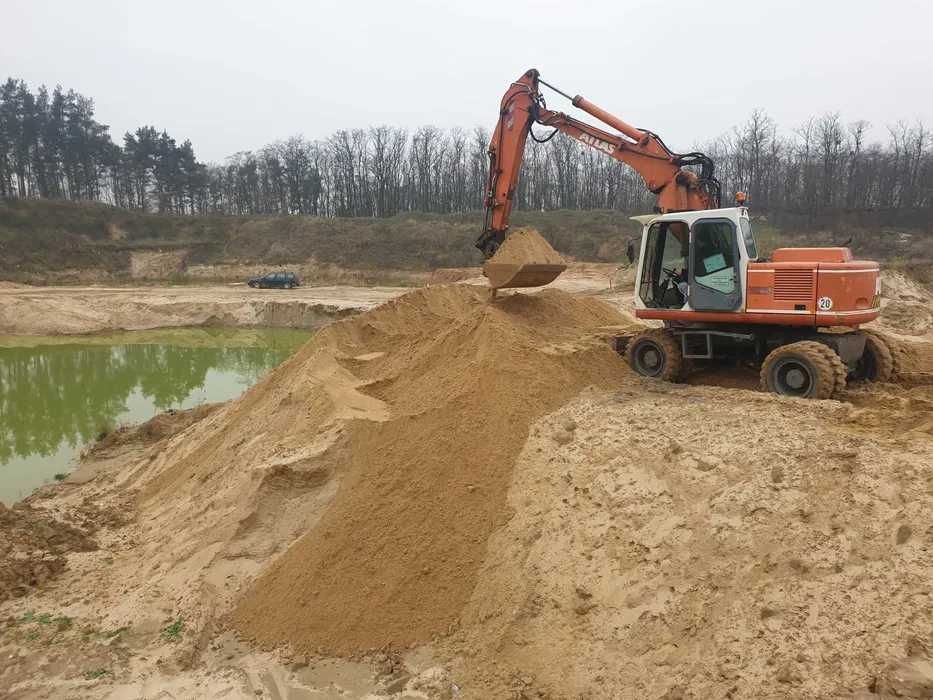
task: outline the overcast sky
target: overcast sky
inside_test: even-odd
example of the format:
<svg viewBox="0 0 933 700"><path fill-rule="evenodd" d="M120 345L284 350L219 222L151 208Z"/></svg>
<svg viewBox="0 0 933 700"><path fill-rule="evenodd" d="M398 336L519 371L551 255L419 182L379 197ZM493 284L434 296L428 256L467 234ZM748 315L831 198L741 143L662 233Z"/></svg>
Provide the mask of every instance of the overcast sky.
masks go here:
<svg viewBox="0 0 933 700"><path fill-rule="evenodd" d="M115 141L141 124L152 124L181 140L190 137L201 160L214 161L300 132L310 138L324 138L336 129L375 125L493 127L501 94L526 68L537 67L544 78L571 94L578 93L637 126L658 132L674 150L686 151L740 124L756 106L767 111L786 133L810 116L838 110L846 123L864 118L873 124L872 137L886 138L885 126L900 119L933 123L933 3L928 0L727 0L611 0L606 2L391 0L378 1L164 0L143 3L136 0L0 0L0 75L22 78L32 86L63 84L95 99L98 120L110 125ZM555 95L548 106L572 113L573 107Z"/></svg>

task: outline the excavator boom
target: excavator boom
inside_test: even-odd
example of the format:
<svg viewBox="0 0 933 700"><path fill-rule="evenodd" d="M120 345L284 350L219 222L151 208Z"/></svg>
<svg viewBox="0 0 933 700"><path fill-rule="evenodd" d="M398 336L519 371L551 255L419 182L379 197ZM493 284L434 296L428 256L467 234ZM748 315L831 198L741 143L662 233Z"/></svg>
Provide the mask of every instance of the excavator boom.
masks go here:
<svg viewBox="0 0 933 700"><path fill-rule="evenodd" d="M675 154L653 133L633 127L578 95L572 98L541 80L537 70L531 69L512 84L502 99L499 119L489 145L490 164L485 197L485 213L484 231L475 244L488 260L505 240L521 169L526 141L529 134L537 141L546 141L559 131L634 168L642 177L648 189L658 196L657 210L667 212L711 209L719 206L720 185L713 175L713 162L701 153ZM548 108L538 84L546 85L571 100L572 104L619 132L613 133ZM543 274L534 261L529 261L506 286L539 286L548 283L561 273ZM535 123L555 128L553 133L539 140L531 130ZM684 168L688 165L700 165L700 175Z"/></svg>

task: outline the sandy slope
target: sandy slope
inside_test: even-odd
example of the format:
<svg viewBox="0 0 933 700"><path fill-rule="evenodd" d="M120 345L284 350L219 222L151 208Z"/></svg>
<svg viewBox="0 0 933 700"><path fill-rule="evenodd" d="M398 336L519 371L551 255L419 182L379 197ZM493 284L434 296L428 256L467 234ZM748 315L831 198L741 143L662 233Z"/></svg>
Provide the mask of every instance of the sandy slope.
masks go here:
<svg viewBox="0 0 933 700"><path fill-rule="evenodd" d="M485 687L489 697L508 697L518 678L528 697L697 697L839 697L870 685L888 663L906 655L910 639L929 639L933 631L929 515L933 510L928 470L933 461L933 436L928 429L907 436L887 426L865 435L858 412L845 402L797 402L736 390L636 382L615 393L588 393L537 423L520 459L509 494L514 516L491 540L480 581L462 615L462 630L445 642L465 685Z"/></svg>

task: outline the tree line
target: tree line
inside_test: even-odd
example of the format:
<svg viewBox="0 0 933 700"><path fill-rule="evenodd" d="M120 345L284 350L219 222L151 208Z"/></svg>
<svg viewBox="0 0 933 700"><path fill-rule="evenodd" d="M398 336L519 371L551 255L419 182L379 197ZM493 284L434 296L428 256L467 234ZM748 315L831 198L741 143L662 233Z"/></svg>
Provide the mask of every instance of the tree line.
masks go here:
<svg viewBox="0 0 933 700"><path fill-rule="evenodd" d="M237 152L218 165L199 162L190 140L179 142L165 131L146 125L124 135L121 145L113 142L107 126L95 121L93 100L71 90L39 88L34 94L23 81L10 78L0 86L0 196L102 201L124 208L175 214L300 214L333 217L386 217L409 211L448 213L480 210L487 172L488 129L480 126L470 131L423 126L414 130L384 126L338 131L326 139L312 140L298 135L253 151ZM933 151L930 132L921 122L888 124L884 141L868 142L869 123L863 121L845 122L837 112L814 118L784 133L766 113L755 109L745 123L700 148L713 158L727 199L738 189L749 193L749 201L757 210L814 212L827 209L868 209L927 210L933 207ZM626 211L650 211L654 200L635 171L560 133L545 144L528 139L525 164L515 201L519 209L616 209Z"/></svg>

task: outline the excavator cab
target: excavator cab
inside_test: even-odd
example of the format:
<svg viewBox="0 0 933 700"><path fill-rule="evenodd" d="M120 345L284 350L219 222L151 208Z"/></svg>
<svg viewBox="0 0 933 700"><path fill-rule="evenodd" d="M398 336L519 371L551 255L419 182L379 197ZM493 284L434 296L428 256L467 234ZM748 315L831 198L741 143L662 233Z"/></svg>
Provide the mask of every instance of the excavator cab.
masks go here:
<svg viewBox="0 0 933 700"><path fill-rule="evenodd" d="M743 283L747 264L758 256L747 212L743 207L695 212L684 212L651 217L636 217L644 225L641 257L637 277L637 305L646 310L726 313L735 311L743 305Z"/></svg>

